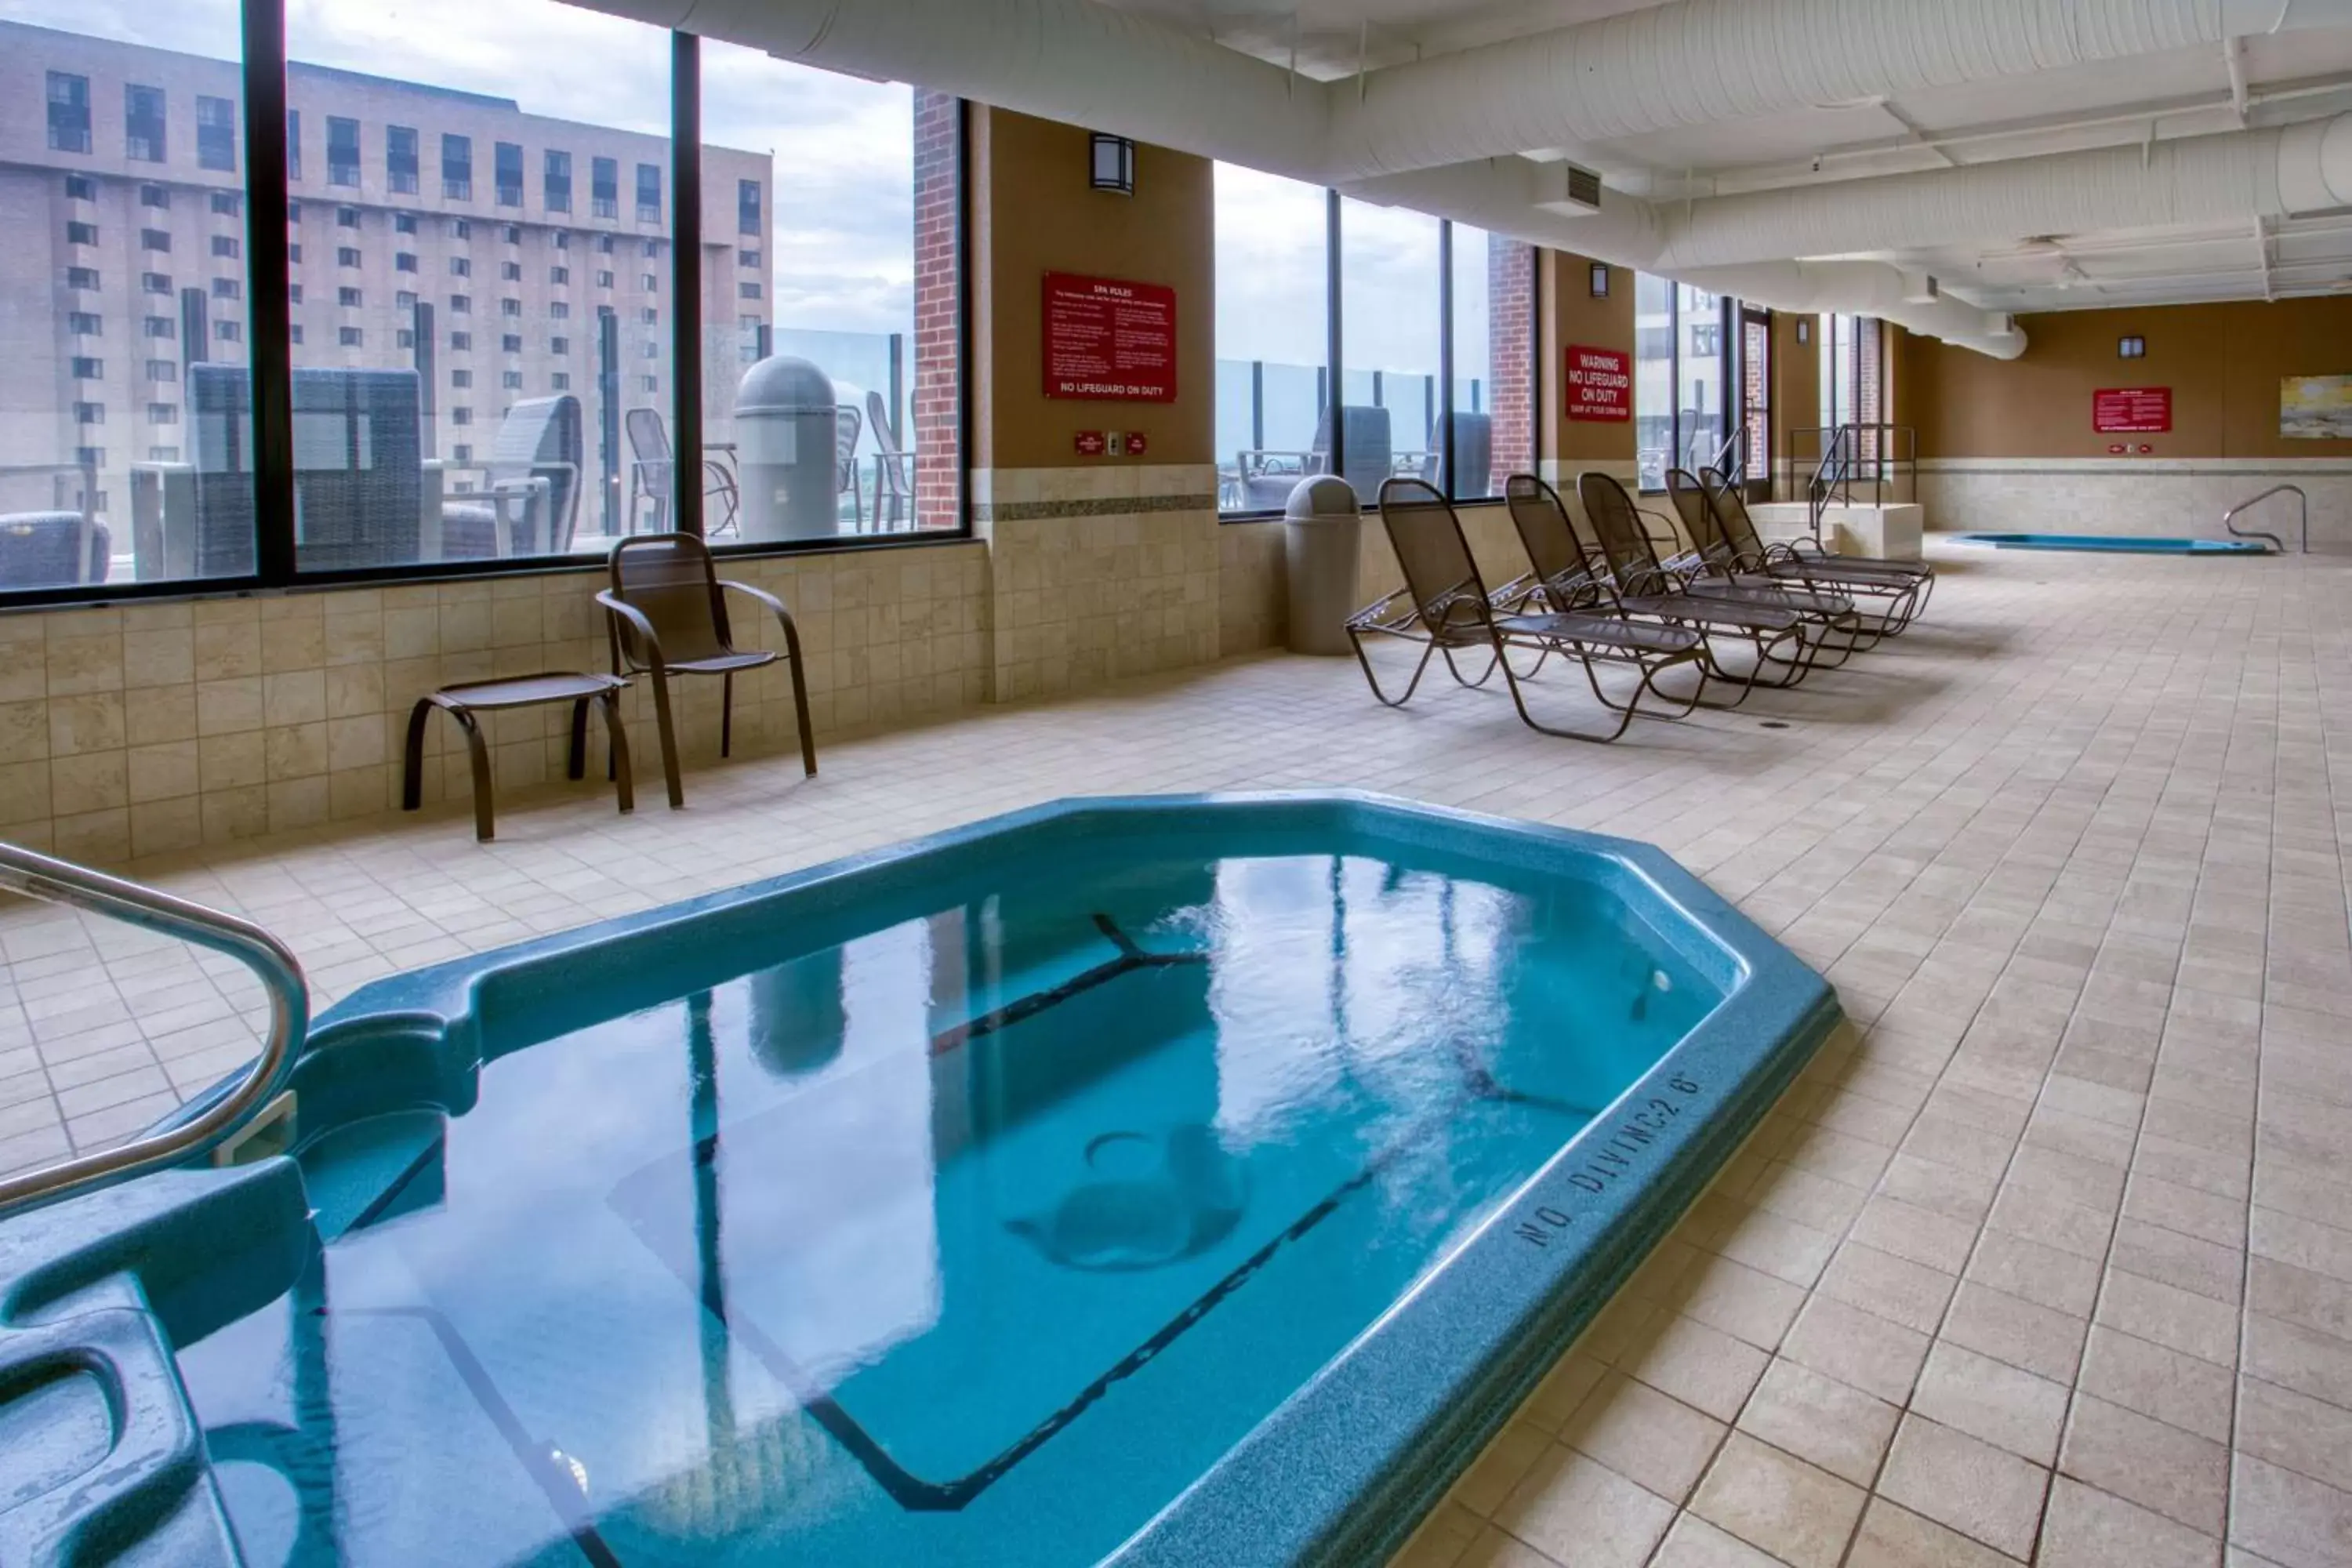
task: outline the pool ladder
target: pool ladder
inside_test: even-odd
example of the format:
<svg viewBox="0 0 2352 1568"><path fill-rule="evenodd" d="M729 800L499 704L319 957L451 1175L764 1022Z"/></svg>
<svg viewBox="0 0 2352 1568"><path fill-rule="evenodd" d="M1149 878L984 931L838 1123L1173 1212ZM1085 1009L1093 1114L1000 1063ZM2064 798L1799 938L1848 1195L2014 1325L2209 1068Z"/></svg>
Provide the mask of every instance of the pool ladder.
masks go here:
<svg viewBox="0 0 2352 1568"><path fill-rule="evenodd" d="M2276 552L2285 553L2284 542L2277 535L2264 531L2239 529L2234 521L2239 515L2269 498L2284 493L2292 493L2298 501L2301 552L2308 553L2308 506L2306 494L2298 485L2282 482L2243 500L2225 511L2221 521L2226 531L2234 537L2267 539Z"/></svg>
<svg viewBox="0 0 2352 1568"><path fill-rule="evenodd" d="M272 1108L283 1089L309 1021L309 994L299 963L284 945L257 925L150 888L17 847L0 843L0 890L121 920L143 930L179 939L236 958L258 975L270 1002L270 1025L259 1056L235 1089L181 1121L113 1147L0 1178L0 1216L101 1187L215 1150Z"/></svg>

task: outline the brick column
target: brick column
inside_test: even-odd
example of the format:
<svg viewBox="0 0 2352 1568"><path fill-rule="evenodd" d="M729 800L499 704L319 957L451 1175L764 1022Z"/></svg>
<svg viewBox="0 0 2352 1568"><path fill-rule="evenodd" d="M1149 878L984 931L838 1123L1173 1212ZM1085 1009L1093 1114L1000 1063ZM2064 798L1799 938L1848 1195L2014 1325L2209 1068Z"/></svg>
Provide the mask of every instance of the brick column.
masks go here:
<svg viewBox="0 0 2352 1568"><path fill-rule="evenodd" d="M915 459L916 519L921 528L950 528L960 520L961 457L960 345L962 316L958 257L962 195L960 180L961 102L954 96L917 89L914 94L914 375L912 416Z"/></svg>
<svg viewBox="0 0 2352 1568"><path fill-rule="evenodd" d="M1536 471L1535 272L1532 247L1523 242L1488 236L1489 342L1493 452L1492 489L1499 494L1503 477L1512 473Z"/></svg>

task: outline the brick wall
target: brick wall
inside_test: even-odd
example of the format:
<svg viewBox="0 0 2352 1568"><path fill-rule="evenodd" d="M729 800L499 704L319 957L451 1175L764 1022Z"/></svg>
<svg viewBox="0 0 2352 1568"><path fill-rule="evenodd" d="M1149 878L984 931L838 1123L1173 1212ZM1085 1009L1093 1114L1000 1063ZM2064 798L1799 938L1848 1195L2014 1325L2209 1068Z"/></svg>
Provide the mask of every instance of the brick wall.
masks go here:
<svg viewBox="0 0 2352 1568"><path fill-rule="evenodd" d="M1536 471L1535 415L1536 371L1534 361L1535 272L1532 247L1524 243L1489 236L1488 266L1491 409L1493 414L1493 489L1498 493L1505 475Z"/></svg>
<svg viewBox="0 0 2352 1568"><path fill-rule="evenodd" d="M958 255L961 197L960 173L961 102L952 96L918 89L914 95L915 369L912 413L916 450L916 513L919 526L948 528L961 521L961 392L958 344L961 327Z"/></svg>

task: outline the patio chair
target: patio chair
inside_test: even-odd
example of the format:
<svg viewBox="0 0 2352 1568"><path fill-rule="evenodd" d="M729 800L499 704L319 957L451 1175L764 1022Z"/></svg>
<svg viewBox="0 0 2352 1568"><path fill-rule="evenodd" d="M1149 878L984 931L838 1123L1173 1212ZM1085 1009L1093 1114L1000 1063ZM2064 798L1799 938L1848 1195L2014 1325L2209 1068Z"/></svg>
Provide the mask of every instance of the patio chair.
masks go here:
<svg viewBox="0 0 2352 1568"><path fill-rule="evenodd" d="M79 586L104 583L110 566L110 534L106 523L84 510L56 510L0 514L0 590Z"/></svg>
<svg viewBox="0 0 2352 1568"><path fill-rule="evenodd" d="M1379 510L1407 584L1349 618L1347 632L1376 700L1391 708L1408 703L1433 656L1442 655L1454 679L1465 687L1482 686L1499 668L1521 721L1538 731L1564 738L1606 742L1619 737L1635 717L1681 717L1693 702L1660 689L1656 679L1666 670L1697 662L1702 649L1700 637L1684 628L1627 618L1610 608L1597 591L1544 614L1515 614L1496 605L1483 584L1454 510L1434 488L1415 478L1391 478L1379 489ZM1616 726L1603 734L1540 723L1528 710L1520 676L1507 657L1512 649L1533 649L1538 665L1554 653L1579 660L1596 697L1618 717ZM1382 688L1364 646L1366 635L1394 637L1424 645L1403 692L1391 698ZM1596 664L1621 663L1640 670L1640 681L1629 700L1614 700L1601 685ZM1465 678L1454 659L1458 652L1486 653L1487 668L1474 680ZM1664 710L1643 711L1643 700L1653 695Z"/></svg>
<svg viewBox="0 0 2352 1568"><path fill-rule="evenodd" d="M1791 609L1690 594L1680 576L1664 569L1631 500L1618 482L1603 474L1580 475L1578 489L1598 543L1589 552L1578 538L1569 510L1550 486L1533 475L1512 475L1506 483L1506 500L1514 522L1548 593L1558 580L1545 563L1572 561L1569 587L1578 574L1601 576L1612 585L1619 606L1629 616L1654 618L1694 630L1701 638L1703 664L1708 676L1741 686L1741 695L1724 706L1737 707L1754 686L1793 687L1812 668L1803 616ZM1747 668L1737 668L1723 658L1718 640L1748 650Z"/></svg>
<svg viewBox="0 0 2352 1568"><path fill-rule="evenodd" d="M1732 556L1745 571L1823 586L1878 604L1876 629L1883 636L1903 631L1925 605L1932 593L1937 572L1931 563L1876 557L1832 555L1822 551L1816 538L1811 550L1789 543L1767 544L1759 533L1738 486L1718 470L1707 467L1699 477Z"/></svg>
<svg viewBox="0 0 2352 1568"><path fill-rule="evenodd" d="M805 775L817 772L804 677L805 663L795 625L779 599L748 584L718 578L709 547L698 536L673 532L625 539L614 543L608 563L611 587L595 596L607 612L608 646L614 675L649 676L670 805L684 805L669 680L673 675L717 675L722 679L721 756L731 753L731 696L735 674L772 664L781 656L772 649L738 649L733 643L725 592L740 593L776 615L786 645L781 657L790 663L797 727Z"/></svg>
<svg viewBox="0 0 2352 1568"><path fill-rule="evenodd" d="M1244 510L1280 510L1304 478L1331 472L1332 410L1323 409L1310 448L1305 451L1250 448L1237 452L1237 468ZM1374 496L1394 468L1391 413L1386 407L1349 405L1340 410L1345 437L1342 475L1357 491L1360 499Z"/></svg>
<svg viewBox="0 0 2352 1568"><path fill-rule="evenodd" d="M1688 555L1667 565L1685 571L1686 586L1695 593L1794 608L1815 622L1814 643L1833 668L1854 652L1874 645L1885 633L1864 624L1852 599L1823 585L1794 578L1780 578L1748 570L1728 545L1713 504L1698 479L1685 468L1671 468L1664 476L1667 490L1693 549Z"/></svg>
<svg viewBox="0 0 2352 1568"><path fill-rule="evenodd" d="M838 494L846 493L852 500L854 523L859 531L863 531L864 520L856 450L862 426L862 416L853 405L838 405L835 413L835 479L836 508Z"/></svg>
<svg viewBox="0 0 2352 1568"><path fill-rule="evenodd" d="M870 391L866 395L867 424L877 447L872 513L878 531L884 525L886 499L888 510L887 521L895 524L903 518L913 521L913 454L901 446L893 428L884 399L879 392Z"/></svg>
<svg viewBox="0 0 2352 1568"><path fill-rule="evenodd" d="M570 394L518 402L508 408L483 468L484 489L470 498L463 495L443 503L442 556L446 561L564 553L571 548L583 482L583 437L580 400Z"/></svg>
<svg viewBox="0 0 2352 1568"><path fill-rule="evenodd" d="M652 532L670 532L676 467L675 456L661 413L654 408L634 408L625 414L625 431L631 449L630 495L623 531L633 533L641 505L649 500L653 503ZM707 456L704 459L705 533L713 536L736 530L740 512L740 488L734 472L726 460Z"/></svg>

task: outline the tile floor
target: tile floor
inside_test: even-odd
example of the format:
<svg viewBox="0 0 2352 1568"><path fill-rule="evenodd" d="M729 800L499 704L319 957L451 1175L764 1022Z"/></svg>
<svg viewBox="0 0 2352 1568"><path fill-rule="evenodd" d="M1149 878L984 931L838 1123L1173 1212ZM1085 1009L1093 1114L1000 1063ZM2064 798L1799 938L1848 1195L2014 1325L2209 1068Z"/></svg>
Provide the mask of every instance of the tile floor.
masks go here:
<svg viewBox="0 0 2352 1568"><path fill-rule="evenodd" d="M593 784L503 801L499 843L477 847L454 814L286 836L138 868L168 888L242 911L291 939L323 1002L379 973L773 872L1064 793L1351 784L1658 841L1832 978L1852 1019L1717 1182L1456 1487L1400 1560L1412 1568L1994 1568L2003 1557L2069 1568L2352 1564L2352 972L2345 857L2352 809L2352 563L1946 555L1948 579L1916 632L1799 690L1594 748L1530 735L1496 694L1435 689L1404 715L1374 708L1350 664L1267 657L835 747L813 784L778 760L699 773L688 811L615 818ZM255 997L226 965L46 910L0 912L0 1169L43 1161L135 1130L249 1051Z"/></svg>

